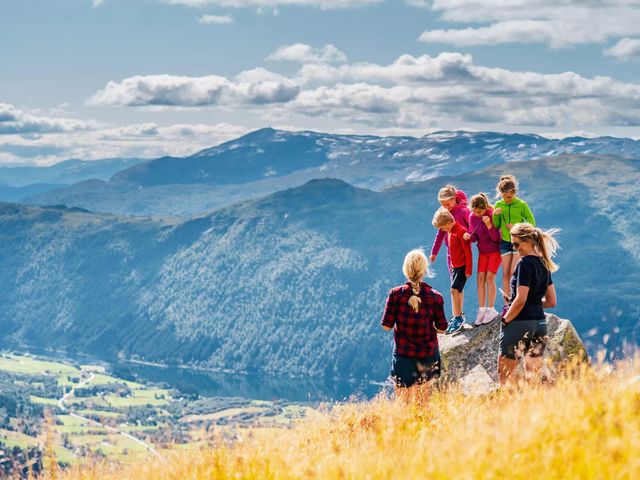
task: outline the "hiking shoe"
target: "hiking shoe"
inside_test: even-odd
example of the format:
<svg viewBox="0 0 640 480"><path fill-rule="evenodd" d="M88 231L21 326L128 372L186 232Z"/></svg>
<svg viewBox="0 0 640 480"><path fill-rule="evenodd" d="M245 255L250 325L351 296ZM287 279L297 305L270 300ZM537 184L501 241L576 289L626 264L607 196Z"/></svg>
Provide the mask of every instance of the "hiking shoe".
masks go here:
<svg viewBox="0 0 640 480"><path fill-rule="evenodd" d="M492 322L494 320L499 317L500 314L495 308L491 307L492 308L487 308L485 311L485 316L482 322L483 324L487 324Z"/></svg>
<svg viewBox="0 0 640 480"><path fill-rule="evenodd" d="M488 310L484 307L479 307L477 311L476 319L474 323L474 326L481 326L485 317L485 312Z"/></svg>
<svg viewBox="0 0 640 480"><path fill-rule="evenodd" d="M452 319L446 331L446 334L453 334L461 330L463 323L464 325L464 320L465 320L463 316L457 316Z"/></svg>

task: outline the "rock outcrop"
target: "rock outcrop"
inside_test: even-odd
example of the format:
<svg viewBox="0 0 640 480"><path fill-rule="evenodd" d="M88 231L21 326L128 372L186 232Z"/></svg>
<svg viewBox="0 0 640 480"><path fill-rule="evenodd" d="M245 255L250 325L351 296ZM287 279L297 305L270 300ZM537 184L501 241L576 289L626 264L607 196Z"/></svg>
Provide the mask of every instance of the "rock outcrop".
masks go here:
<svg viewBox="0 0 640 480"><path fill-rule="evenodd" d="M459 333L451 336L439 335L439 342L442 356L443 368L443 381L458 381L466 393L486 393L497 387L497 362L499 347L500 322L495 319L492 323L479 327L473 327L467 323ZM547 313L549 342L545 351L544 360L545 365L543 375L548 381L553 381L568 363L575 362L588 362L588 356L584 345L570 321Z"/></svg>

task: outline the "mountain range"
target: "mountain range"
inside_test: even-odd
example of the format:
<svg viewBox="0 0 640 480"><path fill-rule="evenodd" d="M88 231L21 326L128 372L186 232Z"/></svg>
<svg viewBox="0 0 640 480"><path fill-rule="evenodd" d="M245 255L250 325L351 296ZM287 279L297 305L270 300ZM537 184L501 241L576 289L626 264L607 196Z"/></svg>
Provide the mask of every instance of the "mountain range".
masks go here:
<svg viewBox="0 0 640 480"><path fill-rule="evenodd" d="M145 161L117 172L109 179L87 179L74 185L34 194L24 199L25 203L36 205L62 205L79 207L93 211L145 216L152 215L196 215L241 201L259 197L301 185L309 180L321 178L337 178L355 186L377 191L399 184L476 171L497 164L543 158L565 154L614 155L625 158L640 158L640 142L626 138L601 137L595 138L573 137L556 140L530 134L505 134L489 132L437 132L419 138L407 137L382 137L355 135L338 135L310 132L290 132L265 128L184 158L166 157Z"/></svg>
<svg viewBox="0 0 640 480"><path fill-rule="evenodd" d="M118 172L144 160L135 158L114 158L90 161L74 159L61 162L46 167L34 166L0 166L0 201L19 201L24 198L42 194L54 189L63 188L90 179L107 180Z"/></svg>
<svg viewBox="0 0 640 480"><path fill-rule="evenodd" d="M627 342L636 345L640 331L637 287L640 283L640 246L634 235L639 226L632 209L640 201L638 160L616 156L565 154L485 166L454 175L443 174L457 167L447 167L433 172L435 178L398 184L378 191L351 185L340 179L321 179L188 218L146 218L91 212L78 208L0 204L0 340L6 345L28 345L111 356L295 376L385 378L393 339L378 326L388 289L403 282L401 266L406 251L422 244L428 251L436 231L431 225L438 188L449 182L471 194L492 189L501 173L512 172L522 181L519 195L529 203L541 228L559 227L562 248L557 259L561 269L553 276L558 292L557 315L571 319L592 352L604 347L615 353ZM448 311L448 276L443 254L435 263L437 276L430 282L444 294ZM140 186L139 168L150 168L148 163L118 173L111 180ZM466 292L465 311L472 317L475 307L475 283L472 277Z"/></svg>

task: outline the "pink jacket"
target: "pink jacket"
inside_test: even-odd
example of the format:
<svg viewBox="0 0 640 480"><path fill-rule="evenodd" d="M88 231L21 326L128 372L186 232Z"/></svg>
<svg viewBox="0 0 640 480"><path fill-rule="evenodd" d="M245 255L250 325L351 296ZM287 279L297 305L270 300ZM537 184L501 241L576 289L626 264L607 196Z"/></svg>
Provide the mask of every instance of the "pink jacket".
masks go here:
<svg viewBox="0 0 640 480"><path fill-rule="evenodd" d="M487 253L500 252L500 231L494 226L489 230L481 218L472 213L469 216L469 232L471 236L470 242L477 242L477 245L479 253ZM488 208L485 215L492 219L493 210Z"/></svg>

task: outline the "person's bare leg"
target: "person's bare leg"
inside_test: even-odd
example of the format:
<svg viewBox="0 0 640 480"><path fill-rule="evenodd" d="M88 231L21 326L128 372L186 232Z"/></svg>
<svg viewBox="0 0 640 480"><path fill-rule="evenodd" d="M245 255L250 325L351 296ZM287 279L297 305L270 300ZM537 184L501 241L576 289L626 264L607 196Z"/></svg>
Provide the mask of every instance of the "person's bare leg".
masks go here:
<svg viewBox="0 0 640 480"><path fill-rule="evenodd" d="M477 283L478 301L478 305L481 309L487 306L486 299L486 285L485 285L487 278L487 272L477 272Z"/></svg>
<svg viewBox="0 0 640 480"><path fill-rule="evenodd" d="M495 280L496 274L487 271L486 276L486 280L487 302L487 306L490 308L494 308L495 304L497 289Z"/></svg>
<svg viewBox="0 0 640 480"><path fill-rule="evenodd" d="M508 295L510 295L510 290L511 268L511 261L512 255L504 255L501 257L502 267L502 288L504 292Z"/></svg>
<svg viewBox="0 0 640 480"><path fill-rule="evenodd" d="M508 386L513 387L517 386L519 380L520 375L518 374L517 369L519 363L519 359L512 359L499 355L498 360L498 374L499 382L501 386Z"/></svg>
<svg viewBox="0 0 640 480"><path fill-rule="evenodd" d="M457 316L461 315L462 311L462 303L461 292L460 292L456 289L451 288L451 293L453 313L454 317Z"/></svg>
<svg viewBox="0 0 640 480"><path fill-rule="evenodd" d="M452 316L455 316L456 314L456 308L455 310L456 301L454 298L453 288L451 291L451 300ZM456 291L457 293L457 290Z"/></svg>

